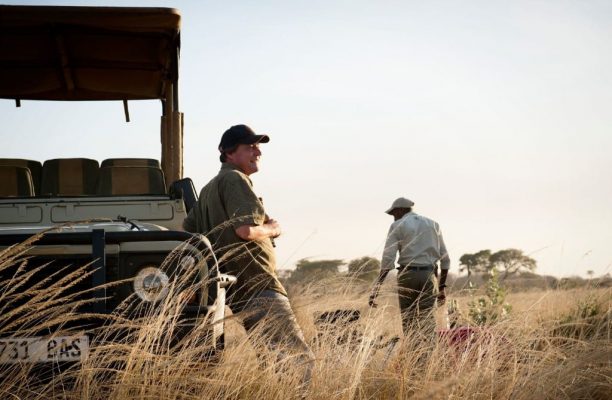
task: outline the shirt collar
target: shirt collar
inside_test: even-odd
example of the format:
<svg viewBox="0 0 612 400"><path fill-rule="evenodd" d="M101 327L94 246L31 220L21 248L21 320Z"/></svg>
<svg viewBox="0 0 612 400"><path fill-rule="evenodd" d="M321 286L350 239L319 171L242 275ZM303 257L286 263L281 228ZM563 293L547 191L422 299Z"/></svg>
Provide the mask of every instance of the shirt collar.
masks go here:
<svg viewBox="0 0 612 400"><path fill-rule="evenodd" d="M252 181L248 175L247 175L235 165L227 162L223 162L221 168L220 172L222 173L232 171L236 171L239 173L250 182L252 186Z"/></svg>
<svg viewBox="0 0 612 400"><path fill-rule="evenodd" d="M411 211L407 213L399 219L401 220L413 215L415 215L417 214L413 211Z"/></svg>
<svg viewBox="0 0 612 400"><path fill-rule="evenodd" d="M235 165L227 162L223 162L221 168L221 170L235 170L241 172L243 172Z"/></svg>

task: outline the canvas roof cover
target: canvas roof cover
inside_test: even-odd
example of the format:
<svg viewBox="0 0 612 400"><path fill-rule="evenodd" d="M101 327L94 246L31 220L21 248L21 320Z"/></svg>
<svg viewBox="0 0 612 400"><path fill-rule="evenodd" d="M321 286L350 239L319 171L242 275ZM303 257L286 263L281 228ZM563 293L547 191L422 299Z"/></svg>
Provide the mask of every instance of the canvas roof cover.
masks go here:
<svg viewBox="0 0 612 400"><path fill-rule="evenodd" d="M114 100L159 99L166 98L167 82L178 82L178 64L180 41L180 15L177 10L168 8L79 7L49 6L10 6L0 5L0 98L44 100Z"/></svg>

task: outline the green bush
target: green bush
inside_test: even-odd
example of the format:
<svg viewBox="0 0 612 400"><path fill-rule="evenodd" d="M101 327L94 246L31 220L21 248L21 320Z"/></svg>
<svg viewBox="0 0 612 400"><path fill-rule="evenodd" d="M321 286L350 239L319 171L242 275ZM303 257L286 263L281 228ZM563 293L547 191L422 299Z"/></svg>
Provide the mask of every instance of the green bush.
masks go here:
<svg viewBox="0 0 612 400"><path fill-rule="evenodd" d="M490 278L487 283L486 295L470 301L468 305L469 310L468 314L471 322L476 325L487 325L498 321L506 317L512 309L511 305L505 302L506 292L503 287L499 284L498 274L494 268L490 272Z"/></svg>

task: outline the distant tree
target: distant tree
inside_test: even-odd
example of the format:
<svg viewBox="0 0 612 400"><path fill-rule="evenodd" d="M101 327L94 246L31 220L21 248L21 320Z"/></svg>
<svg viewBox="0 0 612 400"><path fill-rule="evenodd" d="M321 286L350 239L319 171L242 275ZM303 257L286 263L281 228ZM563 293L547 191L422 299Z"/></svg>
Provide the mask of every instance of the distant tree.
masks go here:
<svg viewBox="0 0 612 400"><path fill-rule="evenodd" d="M524 270L533 271L537 268L536 261L532 258L524 254L520 249L509 249L501 250L491 255L489 259L492 267L503 272L504 274L502 279L506 278L510 275Z"/></svg>
<svg viewBox="0 0 612 400"><path fill-rule="evenodd" d="M331 278L339 275L339 267L344 264L343 260L336 259L332 260L321 260L313 261L306 259L302 259L297 262L295 270L293 270L288 280L289 283L307 283L316 280Z"/></svg>
<svg viewBox="0 0 612 400"><path fill-rule="evenodd" d="M594 271L593 270L589 270L586 272L589 277L590 280L592 280L594 275Z"/></svg>
<svg viewBox="0 0 612 400"><path fill-rule="evenodd" d="M491 252L490 250L482 250L478 252L473 254L465 254L460 257L460 272L467 270L468 278L468 285L471 289L473 286L471 278L472 273L483 273L488 271L491 266L490 262Z"/></svg>
<svg viewBox="0 0 612 400"><path fill-rule="evenodd" d="M491 250L482 250L478 252L473 254L465 254L460 257L460 272L467 270L469 275L470 272L487 272L490 268L490 264Z"/></svg>
<svg viewBox="0 0 612 400"><path fill-rule="evenodd" d="M350 276L366 282L371 282L375 280L379 274L380 268L380 261L374 257L365 256L360 258L352 260L348 263L348 272Z"/></svg>

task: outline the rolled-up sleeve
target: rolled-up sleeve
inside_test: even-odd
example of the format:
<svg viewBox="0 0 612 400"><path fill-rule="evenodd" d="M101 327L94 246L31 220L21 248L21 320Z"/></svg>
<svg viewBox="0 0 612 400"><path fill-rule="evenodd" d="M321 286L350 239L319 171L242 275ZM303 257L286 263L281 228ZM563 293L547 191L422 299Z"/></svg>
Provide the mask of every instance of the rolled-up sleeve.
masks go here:
<svg viewBox="0 0 612 400"><path fill-rule="evenodd" d="M238 174L228 174L228 178L225 180L221 190L227 213L230 219L229 222L235 229L243 225L260 225L264 223L265 219L265 213L262 203L255 194L249 181Z"/></svg>
<svg viewBox="0 0 612 400"><path fill-rule="evenodd" d="M386 241L385 246L382 257L381 264L381 271L390 270L395 268L395 262L399 248L399 237L396 224L392 224L389 230Z"/></svg>

